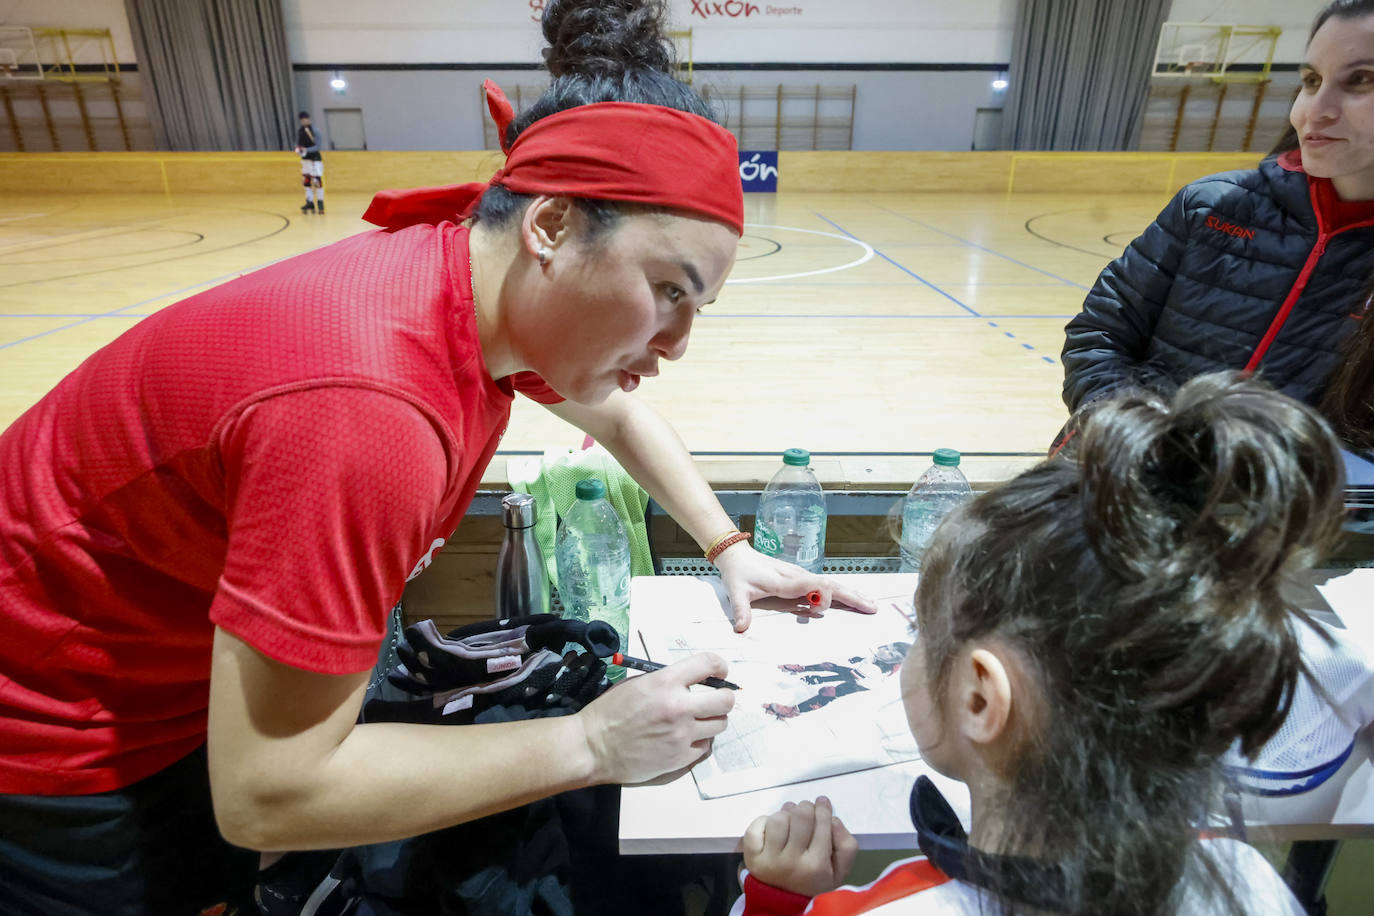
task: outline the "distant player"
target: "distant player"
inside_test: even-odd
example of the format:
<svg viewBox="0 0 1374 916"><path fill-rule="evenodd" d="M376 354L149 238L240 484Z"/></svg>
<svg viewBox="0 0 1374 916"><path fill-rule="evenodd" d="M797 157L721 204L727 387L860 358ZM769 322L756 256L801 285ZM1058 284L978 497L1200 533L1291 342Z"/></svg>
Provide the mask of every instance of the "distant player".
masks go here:
<svg viewBox="0 0 1374 916"><path fill-rule="evenodd" d="M301 207L301 213L324 212L322 181L323 167L317 136L311 124L311 117L308 111L301 111L298 116L300 125L298 131L295 151L302 159L302 181L305 191L306 202Z"/></svg>

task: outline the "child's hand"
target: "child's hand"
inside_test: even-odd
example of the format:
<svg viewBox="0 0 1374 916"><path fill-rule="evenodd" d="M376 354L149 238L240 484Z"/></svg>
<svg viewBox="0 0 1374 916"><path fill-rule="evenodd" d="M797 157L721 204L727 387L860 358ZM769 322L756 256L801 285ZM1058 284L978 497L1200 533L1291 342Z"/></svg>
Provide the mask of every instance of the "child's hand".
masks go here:
<svg viewBox="0 0 1374 916"><path fill-rule="evenodd" d="M829 799L821 795L815 802L789 803L772 815L756 818L747 830L742 843L745 863L751 874L764 883L810 897L832 890L839 886L853 864L858 848L857 842L833 812Z"/></svg>

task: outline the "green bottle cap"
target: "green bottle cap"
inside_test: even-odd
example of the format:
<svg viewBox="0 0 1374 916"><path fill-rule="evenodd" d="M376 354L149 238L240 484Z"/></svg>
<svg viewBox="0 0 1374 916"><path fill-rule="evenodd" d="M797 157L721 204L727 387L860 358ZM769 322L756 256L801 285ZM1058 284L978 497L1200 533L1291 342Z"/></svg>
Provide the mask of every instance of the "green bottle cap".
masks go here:
<svg viewBox="0 0 1374 916"><path fill-rule="evenodd" d="M807 450L798 448L792 448L784 451L782 456L784 465L804 467L809 465L810 458L810 454Z"/></svg>
<svg viewBox="0 0 1374 916"><path fill-rule="evenodd" d="M580 500L596 500L605 497L606 490L603 481L598 478L590 478L578 482L575 488L576 497Z"/></svg>
<svg viewBox="0 0 1374 916"><path fill-rule="evenodd" d="M935 449L933 456L933 462L935 465L948 467L957 467L960 463L960 453L954 449L945 448Z"/></svg>

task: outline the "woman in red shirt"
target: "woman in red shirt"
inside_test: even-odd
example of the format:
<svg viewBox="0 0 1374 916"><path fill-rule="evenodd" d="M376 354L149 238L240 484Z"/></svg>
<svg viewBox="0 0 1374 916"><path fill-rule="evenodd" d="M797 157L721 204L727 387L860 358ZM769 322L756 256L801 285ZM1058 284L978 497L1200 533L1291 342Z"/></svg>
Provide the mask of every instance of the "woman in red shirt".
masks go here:
<svg viewBox="0 0 1374 916"><path fill-rule="evenodd" d="M328 848L412 836L580 786L638 782L680 769L706 753L734 699L731 691L689 691L702 678L727 674L722 659L707 653L614 688L575 716L451 729L392 723L354 724L388 611L460 521L501 438L517 390L594 435L705 549L734 528L673 430L630 392L684 352L695 313L715 299L732 265L744 218L734 141L692 91L673 78L659 2L552 2L543 18L552 86L518 121L495 86L488 95L509 158L489 183L378 195L366 218L384 227L271 266L162 310L97 352L0 436L0 912L188 913L245 896L255 859L222 842L257 850ZM754 598L821 591L864 609L866 601L731 538L713 552L742 630Z"/></svg>

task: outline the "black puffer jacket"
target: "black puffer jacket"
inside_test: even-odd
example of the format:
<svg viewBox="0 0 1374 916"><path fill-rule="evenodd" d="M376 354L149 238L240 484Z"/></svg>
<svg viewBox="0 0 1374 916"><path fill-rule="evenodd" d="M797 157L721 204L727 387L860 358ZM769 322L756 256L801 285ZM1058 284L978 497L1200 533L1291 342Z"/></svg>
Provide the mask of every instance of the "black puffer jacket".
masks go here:
<svg viewBox="0 0 1374 916"><path fill-rule="evenodd" d="M1082 312L1066 326L1064 400L1071 410L1123 386L1140 385L1167 391L1195 375L1219 369L1253 369L1283 392L1310 403L1318 398L1339 357L1340 346L1350 333L1374 272L1374 218L1334 226L1330 182L1306 177L1296 153L1263 161L1257 169L1218 174L1186 185L1145 232L1103 271L1085 301Z"/></svg>

